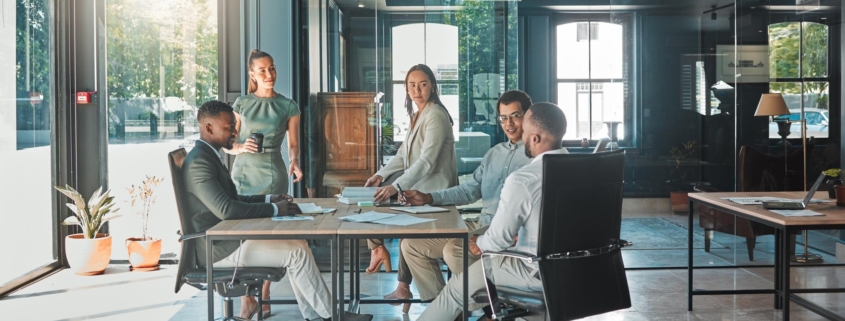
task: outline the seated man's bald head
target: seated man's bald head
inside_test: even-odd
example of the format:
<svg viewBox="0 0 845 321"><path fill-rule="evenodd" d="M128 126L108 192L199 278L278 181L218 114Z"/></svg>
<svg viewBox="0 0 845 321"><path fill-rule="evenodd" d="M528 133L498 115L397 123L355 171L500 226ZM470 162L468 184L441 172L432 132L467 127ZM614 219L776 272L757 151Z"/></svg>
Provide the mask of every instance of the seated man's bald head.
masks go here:
<svg viewBox="0 0 845 321"><path fill-rule="evenodd" d="M554 104L545 102L533 104L529 110L531 112L531 116L527 118L541 131L558 140L562 140L562 138L566 132L567 124L566 117L558 106Z"/></svg>

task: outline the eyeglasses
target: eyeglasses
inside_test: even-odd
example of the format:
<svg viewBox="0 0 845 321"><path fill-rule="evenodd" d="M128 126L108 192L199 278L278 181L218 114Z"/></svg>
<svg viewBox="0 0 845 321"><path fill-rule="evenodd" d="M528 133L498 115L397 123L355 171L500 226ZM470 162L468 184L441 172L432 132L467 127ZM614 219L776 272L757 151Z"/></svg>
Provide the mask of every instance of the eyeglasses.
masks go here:
<svg viewBox="0 0 845 321"><path fill-rule="evenodd" d="M513 119L514 121L521 120L524 114L520 112L517 112L510 115L500 115L496 118L503 123L508 121L509 119Z"/></svg>

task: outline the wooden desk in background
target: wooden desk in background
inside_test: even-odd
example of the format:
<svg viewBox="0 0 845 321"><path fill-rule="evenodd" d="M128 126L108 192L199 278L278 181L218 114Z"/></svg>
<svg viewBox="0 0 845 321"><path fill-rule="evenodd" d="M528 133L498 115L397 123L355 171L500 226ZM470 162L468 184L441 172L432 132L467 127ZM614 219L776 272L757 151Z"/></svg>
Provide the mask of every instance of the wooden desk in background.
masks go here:
<svg viewBox="0 0 845 321"><path fill-rule="evenodd" d="M739 193L690 193L688 240L688 310L692 312L694 295L747 294L774 294L775 309L782 309L782 321L789 321L789 303L794 302L813 312L831 320L845 320L844 317L796 295L802 293L836 293L845 292L844 288L824 289L790 289L790 270L789 240L786 236L801 230L836 229L845 229L845 207L837 207L834 202L808 205L807 209L825 215L823 216L797 217L789 217L766 210L759 205L742 205L721 199L725 197L738 197L747 198L767 196L781 198L802 199L806 196L806 192L743 192ZM775 241L775 280L774 289L728 290L693 290L693 220L695 209L694 203L700 203L723 211L738 216L776 228Z"/></svg>

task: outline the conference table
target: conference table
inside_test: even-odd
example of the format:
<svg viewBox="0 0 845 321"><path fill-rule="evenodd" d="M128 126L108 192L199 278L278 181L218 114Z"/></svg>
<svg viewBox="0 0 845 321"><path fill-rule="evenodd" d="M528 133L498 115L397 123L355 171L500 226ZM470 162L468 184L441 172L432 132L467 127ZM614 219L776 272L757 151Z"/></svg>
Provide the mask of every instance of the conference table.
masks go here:
<svg viewBox="0 0 845 321"><path fill-rule="evenodd" d="M206 262L209 284L211 283L212 267L212 242L220 240L296 239L320 239L331 240L331 265L333 306L332 320L343 320L344 305L347 301L344 287L343 248L344 242L350 241L350 268L349 273L350 291L348 311L357 312L361 304L374 303L385 303L420 302L416 300L362 300L360 294L360 269L357 243L360 239L379 238L459 238L464 240L464 249L468 248L469 232L460 214L454 206L443 206L448 212L425 214L410 214L420 218L432 218L437 220L408 226L397 226L368 223L355 223L343 221L339 217L370 211L386 213L402 213L385 207L362 207L340 203L333 198L295 199L295 203L313 203L324 208L337 208L335 213L312 215L315 220L287 221L274 221L270 218L235 220L223 221L206 231L207 253L208 262ZM214 320L213 287L208 286L208 320ZM467 310L468 296L467 290L468 286L467 278L464 278L464 319L468 320L469 314ZM291 300L272 300L268 303L295 303ZM464 259L464 274L468 269L466 253Z"/></svg>
<svg viewBox="0 0 845 321"><path fill-rule="evenodd" d="M688 220L688 311L693 311L693 295L774 294L774 309L782 309L782 321L789 321L790 302L793 302L828 319L845 321L845 317L798 296L803 293L844 293L845 288L816 288L794 289L790 288L790 269L789 236L802 230L845 229L845 207L837 207L834 202L810 204L807 209L824 215L822 216L785 216L763 208L759 205L743 205L729 201L723 198L746 198L769 197L797 199L803 199L807 192L736 192L732 193L689 193L690 204ZM773 289L719 290L702 290L693 288L693 235L695 203L701 204L775 228L775 280Z"/></svg>

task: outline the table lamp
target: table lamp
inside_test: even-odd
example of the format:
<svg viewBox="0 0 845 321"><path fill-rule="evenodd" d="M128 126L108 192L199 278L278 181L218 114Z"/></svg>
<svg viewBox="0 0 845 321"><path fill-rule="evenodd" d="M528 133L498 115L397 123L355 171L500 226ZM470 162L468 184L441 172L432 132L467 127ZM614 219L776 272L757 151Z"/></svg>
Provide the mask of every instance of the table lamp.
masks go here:
<svg viewBox="0 0 845 321"><path fill-rule="evenodd" d="M775 121L778 125L778 133L782 138L781 144L784 146L784 190L787 190L787 165L789 144L787 138L790 133L790 127L792 123L801 123L801 136L803 159L803 190L807 191L806 166L806 144L805 140L806 134L806 130L805 121L802 116L802 120L792 121L788 119L781 121ZM755 116L770 116L773 122L776 115L789 115L790 113L781 93L766 93L762 95L755 112ZM809 253L808 242L808 230L803 230L804 246L804 253L801 255L796 255L791 258L792 262L807 263L819 262L824 261L820 255Z"/></svg>

